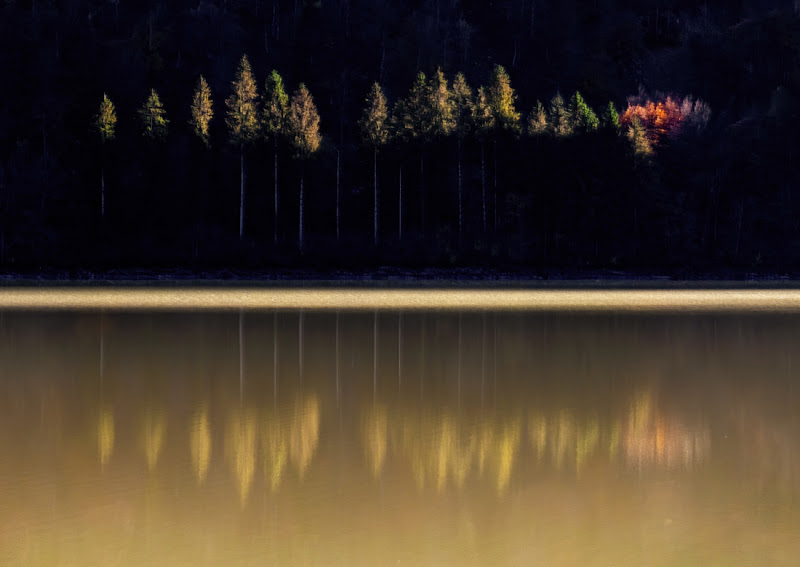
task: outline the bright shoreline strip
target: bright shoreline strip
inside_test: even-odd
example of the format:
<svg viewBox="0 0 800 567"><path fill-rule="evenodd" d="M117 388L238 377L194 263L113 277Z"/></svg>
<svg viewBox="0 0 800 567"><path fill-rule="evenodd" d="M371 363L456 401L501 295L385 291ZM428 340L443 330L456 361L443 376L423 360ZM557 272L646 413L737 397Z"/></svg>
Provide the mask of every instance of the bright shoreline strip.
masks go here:
<svg viewBox="0 0 800 567"><path fill-rule="evenodd" d="M348 288L249 288L245 287L149 288L145 287L37 288L0 288L0 309L31 310L204 310L213 311L244 310L450 310L577 311L615 311L648 312L668 311L719 312L727 311L800 312L800 289L510 289L474 288L424 289L416 288L394 289Z"/></svg>

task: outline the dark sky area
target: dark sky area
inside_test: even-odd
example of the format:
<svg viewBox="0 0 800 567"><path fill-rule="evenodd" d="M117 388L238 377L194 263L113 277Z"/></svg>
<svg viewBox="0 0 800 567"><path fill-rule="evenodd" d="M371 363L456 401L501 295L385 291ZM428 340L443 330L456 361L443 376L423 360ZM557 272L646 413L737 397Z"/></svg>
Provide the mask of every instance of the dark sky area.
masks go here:
<svg viewBox="0 0 800 567"><path fill-rule="evenodd" d="M800 200L797 165L800 154L800 3L793 0L172 0L4 0L0 5L0 272L16 274L129 270L205 273L226 270L268 274L294 269L368 271L387 266L402 269L512 269L540 275L616 272L684 277L795 274L800 271ZM207 137L192 120L193 97L201 74L207 82L210 108ZM270 115L268 102L275 101L274 69L287 94Z"/></svg>

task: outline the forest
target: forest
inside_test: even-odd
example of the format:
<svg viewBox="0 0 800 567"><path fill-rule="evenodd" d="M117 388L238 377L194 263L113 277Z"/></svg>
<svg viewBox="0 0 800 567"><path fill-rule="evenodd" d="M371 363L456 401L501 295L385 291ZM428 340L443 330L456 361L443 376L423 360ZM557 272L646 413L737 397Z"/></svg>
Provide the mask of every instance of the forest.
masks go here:
<svg viewBox="0 0 800 567"><path fill-rule="evenodd" d="M513 270L543 276L612 273L689 277L797 274L800 261L796 155L800 88L800 3L792 1L608 0L409 0L401 3L384 0L4 0L0 12L0 270L10 273L152 270L199 274L222 269L275 273L286 270L355 271L379 268Z"/></svg>

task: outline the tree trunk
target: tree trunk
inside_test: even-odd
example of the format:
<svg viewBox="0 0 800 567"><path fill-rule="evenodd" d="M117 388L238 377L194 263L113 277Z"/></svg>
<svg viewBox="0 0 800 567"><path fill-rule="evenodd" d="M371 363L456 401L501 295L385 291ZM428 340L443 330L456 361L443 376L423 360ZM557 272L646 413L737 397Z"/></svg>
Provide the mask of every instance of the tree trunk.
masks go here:
<svg viewBox="0 0 800 567"><path fill-rule="evenodd" d="M278 179L278 144L277 137L275 137L274 144L274 244L277 245L278 240L279 206Z"/></svg>
<svg viewBox="0 0 800 567"><path fill-rule="evenodd" d="M487 206L486 199L485 168L485 143L481 140L481 175L482 197L482 214L483 230L485 234L487 227L487 217L486 210Z"/></svg>
<svg viewBox="0 0 800 567"><path fill-rule="evenodd" d="M462 227L463 221L462 194L462 143L460 139L458 142L458 210L459 218L458 222L459 230L459 245L462 245Z"/></svg>
<svg viewBox="0 0 800 567"><path fill-rule="evenodd" d="M373 211L374 229L373 242L374 246L377 246L378 238L378 195L377 172L377 149L374 149L373 154L374 178L374 213Z"/></svg>
<svg viewBox="0 0 800 567"><path fill-rule="evenodd" d="M426 224L425 223L425 195L424 172L424 150L421 150L420 159L420 189L421 211L421 232L424 237Z"/></svg>
<svg viewBox="0 0 800 567"><path fill-rule="evenodd" d="M402 197L402 164L399 169L399 186L398 209L398 240L402 240L402 206L403 202Z"/></svg>
<svg viewBox="0 0 800 567"><path fill-rule="evenodd" d="M244 150L242 146L240 153L240 204L239 227L239 237L241 241L243 237L244 209L245 175L244 168Z"/></svg>
<svg viewBox="0 0 800 567"><path fill-rule="evenodd" d="M104 190L105 186L104 179L104 166L101 166L101 219L104 219Z"/></svg>
<svg viewBox="0 0 800 567"><path fill-rule="evenodd" d="M338 243L340 236L340 149L337 149L337 157L336 180L336 238Z"/></svg>
<svg viewBox="0 0 800 567"><path fill-rule="evenodd" d="M493 145L494 160L493 183L493 230L496 234L497 228L497 144L495 139Z"/></svg>
<svg viewBox="0 0 800 567"><path fill-rule="evenodd" d="M304 168L301 160L300 192L299 199L299 249L302 253L303 247L303 234L304 192Z"/></svg>

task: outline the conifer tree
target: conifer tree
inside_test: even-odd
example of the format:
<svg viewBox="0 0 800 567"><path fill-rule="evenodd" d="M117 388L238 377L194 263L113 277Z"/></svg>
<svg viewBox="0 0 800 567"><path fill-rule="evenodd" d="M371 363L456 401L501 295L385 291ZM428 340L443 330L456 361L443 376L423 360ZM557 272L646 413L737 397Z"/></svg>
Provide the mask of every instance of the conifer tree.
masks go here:
<svg viewBox="0 0 800 567"><path fill-rule="evenodd" d="M637 162L645 159L652 154L652 149L651 144L647 137L647 132L645 128L638 117L634 116L627 131L626 135L630 143L631 152Z"/></svg>
<svg viewBox="0 0 800 567"><path fill-rule="evenodd" d="M99 133L103 149L106 143L115 139L115 131L117 119L115 106L104 92L97 116L95 115L93 123L94 127ZM104 218L104 205L105 201L104 196L105 191L104 174L104 164L101 156L101 218Z"/></svg>
<svg viewBox="0 0 800 567"><path fill-rule="evenodd" d="M552 133L557 137L565 137L572 134L572 120L570 110L566 105L564 100L559 91L551 99L549 107L549 122Z"/></svg>
<svg viewBox="0 0 800 567"><path fill-rule="evenodd" d="M210 146L209 131L209 126L213 116L213 103L209 86L204 77L200 75L192 100L190 124L194 132L203 142L206 147Z"/></svg>
<svg viewBox="0 0 800 567"><path fill-rule="evenodd" d="M231 140L240 150L240 204L239 227L239 238L243 238L244 216L245 182L244 152L245 146L254 140L259 132L259 124L257 108L258 97L256 83L247 55L243 55L235 79L232 84L233 92L226 101L228 109L226 120Z"/></svg>
<svg viewBox="0 0 800 567"><path fill-rule="evenodd" d="M520 132L520 113L515 109L516 95L511 86L509 76L502 66L496 64L487 92L489 103L495 119L495 129L515 133ZM497 139L495 131L495 139L493 143L494 153L493 213L493 226L496 231L497 225Z"/></svg>
<svg viewBox="0 0 800 567"><path fill-rule="evenodd" d="M429 83L427 95L428 95L428 110L430 118L430 134L431 138L443 138L449 136L453 131L455 127L455 109L446 77L440 68L437 68Z"/></svg>
<svg viewBox="0 0 800 567"><path fill-rule="evenodd" d="M373 149L373 161L374 201L373 222L374 227L373 242L377 246L378 236L378 189L377 166L377 154L380 148L388 142L389 134L389 126L387 101L380 84L376 82L372 86L365 101L366 105L359 123L364 141Z"/></svg>
<svg viewBox="0 0 800 567"><path fill-rule="evenodd" d="M496 65L493 73L492 80L487 90L488 101L495 119L495 123L497 128L517 133L520 128L519 122L520 118L520 113L516 111L515 105L517 96L510 84L510 79L504 68L500 65Z"/></svg>
<svg viewBox="0 0 800 567"><path fill-rule="evenodd" d="M536 106L532 111L528 118L528 134L532 136L537 136L542 135L548 132L548 127L547 114L543 104L537 100Z"/></svg>
<svg viewBox="0 0 800 567"><path fill-rule="evenodd" d="M289 104L289 98L284 86L283 79L276 70L272 70L266 80L265 87L263 125L265 137L273 139L274 197L274 243L277 244L278 236L278 219L279 203L278 180L278 145L279 139L284 133Z"/></svg>
<svg viewBox="0 0 800 567"><path fill-rule="evenodd" d="M304 182L304 161L318 150L321 142L321 135L319 129L320 118L312 97L305 85L301 83L293 95L289 108L287 120L287 133L294 149L296 157L300 160L301 170L299 204L299 247L302 252L303 246Z"/></svg>
<svg viewBox="0 0 800 567"><path fill-rule="evenodd" d="M580 93L576 90L571 99L570 110L573 124L572 128L573 132L589 132L596 131L599 125L599 121L595 113L587 104Z"/></svg>
<svg viewBox="0 0 800 567"><path fill-rule="evenodd" d="M168 125L168 120L162 103L155 89L151 89L149 96L138 112L141 123L143 135L150 140L155 141L162 141L166 138Z"/></svg>
<svg viewBox="0 0 800 567"><path fill-rule="evenodd" d="M454 130L458 143L458 198L459 220L459 242L461 240L463 225L463 204L462 169L462 149L463 141L473 128L473 122L474 106L472 90L465 78L463 73L459 72L455 76L452 87L452 99L455 119Z"/></svg>
<svg viewBox="0 0 800 567"><path fill-rule="evenodd" d="M482 86L478 88L474 106L473 124L481 147L481 178L482 200L482 210L483 230L486 231L487 227L487 207L485 177L485 143L488 136L495 128L496 123L485 87Z"/></svg>
<svg viewBox="0 0 800 567"><path fill-rule="evenodd" d="M432 127L430 106L429 87L425 74L420 71L417 75L408 96L398 103L396 111L396 121L395 132L399 139L416 142L420 149L420 189L421 211L421 222L423 233L425 225L425 197L424 174L424 146L430 139Z"/></svg>
<svg viewBox="0 0 800 567"><path fill-rule="evenodd" d="M620 117L615 107L614 103L610 101L605 109L601 118L601 124L602 128L612 130L615 132L619 132L620 128Z"/></svg>

